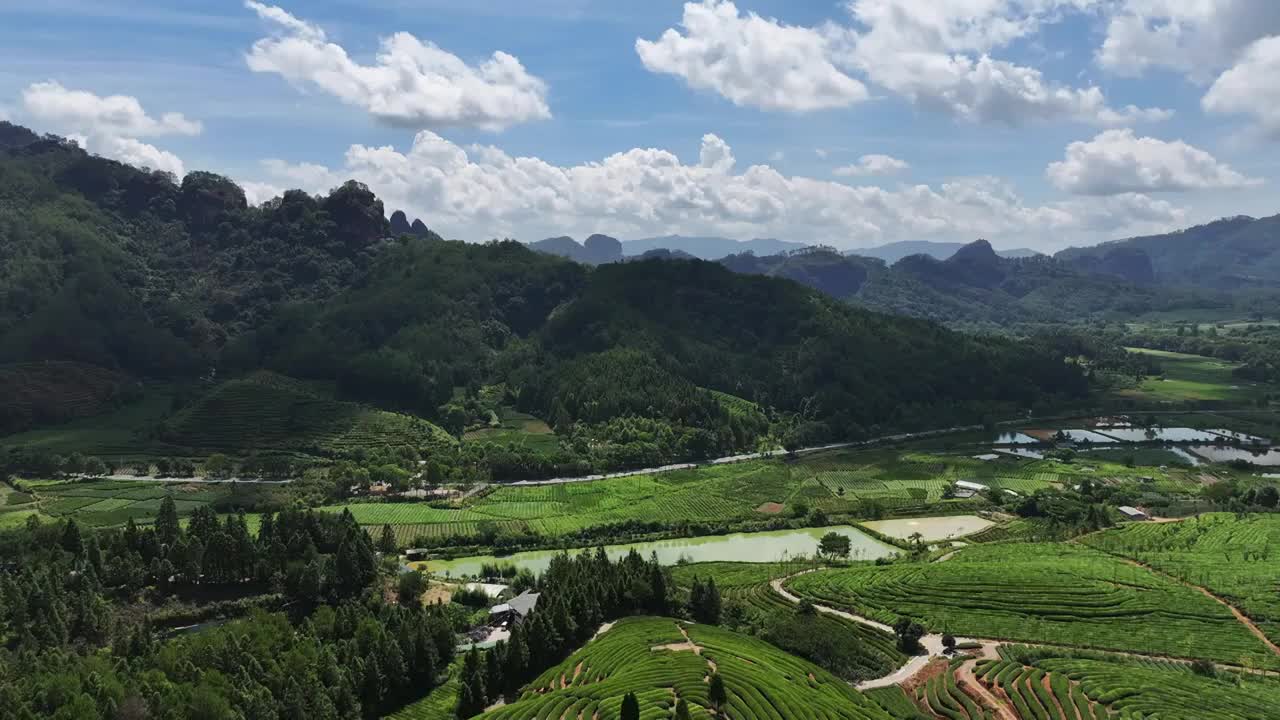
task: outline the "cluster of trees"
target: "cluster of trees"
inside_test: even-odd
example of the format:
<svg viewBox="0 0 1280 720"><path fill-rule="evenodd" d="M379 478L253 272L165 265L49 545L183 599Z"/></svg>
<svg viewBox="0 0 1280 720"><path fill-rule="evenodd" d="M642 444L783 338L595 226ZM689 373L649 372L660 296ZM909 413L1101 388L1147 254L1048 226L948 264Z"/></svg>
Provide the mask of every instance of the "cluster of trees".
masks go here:
<svg viewBox="0 0 1280 720"><path fill-rule="evenodd" d="M655 559L645 560L634 551L615 562L610 560L602 548L593 553L557 556L535 586L540 595L535 610L512 629L510 639L488 650L471 650L463 661L457 713L459 718L473 717L498 698L517 699L522 687L546 669L561 661L589 639L603 622L632 614L667 615L680 609L667 571Z"/></svg>

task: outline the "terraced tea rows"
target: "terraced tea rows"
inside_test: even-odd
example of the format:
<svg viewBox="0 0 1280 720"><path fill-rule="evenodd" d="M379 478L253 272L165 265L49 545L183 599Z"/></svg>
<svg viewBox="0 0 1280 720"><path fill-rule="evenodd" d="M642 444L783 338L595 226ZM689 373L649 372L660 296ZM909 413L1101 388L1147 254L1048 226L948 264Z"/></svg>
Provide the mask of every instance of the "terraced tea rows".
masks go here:
<svg viewBox="0 0 1280 720"><path fill-rule="evenodd" d="M668 717L677 699L687 700L695 717L703 717L709 705L707 677L715 671L723 678L728 697L721 714L735 720L892 720L878 705L821 669L751 637L708 626L683 625L666 618L628 618L528 685L520 700L482 715L488 720L511 720L616 717L624 694L635 692L644 718Z"/></svg>
<svg viewBox="0 0 1280 720"><path fill-rule="evenodd" d="M1106 720L1111 717L1106 706L1091 699L1081 686L1071 681L1067 675L1025 666L1017 662L1004 660L1000 661L979 661L975 675L995 696L1013 707L1017 716L1026 720Z"/></svg>
<svg viewBox="0 0 1280 720"><path fill-rule="evenodd" d="M24 487L29 488L34 498L34 505L44 514L55 518L72 517L83 526L109 527L122 525L130 519L140 523L152 522L164 497L173 497L179 516L186 516L199 506L232 499L236 494L248 497L261 491L253 486L237 487L188 483L166 483L143 481L98 480L87 482L22 481Z"/></svg>
<svg viewBox="0 0 1280 720"><path fill-rule="evenodd" d="M1155 523L1135 524L1088 536L1083 540L1089 545L1108 552L1133 558L1164 572L1211 591L1227 600L1247 614L1275 642L1280 642L1280 593L1275 592L1280 583L1280 516L1256 515L1239 518L1233 514L1219 513L1192 518L1176 523Z"/></svg>
<svg viewBox="0 0 1280 720"><path fill-rule="evenodd" d="M774 592L769 581L799 572L806 566L799 563L744 563L722 562L679 565L673 568L673 577L680 587L690 587L695 577L705 580L713 578L724 602L740 604L750 615L765 616L775 613L795 613L795 606ZM887 633L828 614L820 614L813 616L814 633L856 637L862 654L857 669L845 679L856 680L870 679L887 675L906 661L906 657L898 650L895 639Z"/></svg>
<svg viewBox="0 0 1280 720"><path fill-rule="evenodd" d="M1184 585L1090 549L1060 544L1001 543L970 547L944 563L859 567L799 575L787 584L792 593L822 604L842 608L891 625L901 616L917 620L931 630L966 636L1040 642L1271 667L1280 666L1280 661L1221 604Z"/></svg>
<svg viewBox="0 0 1280 720"><path fill-rule="evenodd" d="M919 707L927 709L936 717L948 718L950 720L989 720L995 716L989 711L983 708L958 687L954 670L960 664L967 661L962 657L953 661L947 671L931 677L917 688L916 701Z"/></svg>

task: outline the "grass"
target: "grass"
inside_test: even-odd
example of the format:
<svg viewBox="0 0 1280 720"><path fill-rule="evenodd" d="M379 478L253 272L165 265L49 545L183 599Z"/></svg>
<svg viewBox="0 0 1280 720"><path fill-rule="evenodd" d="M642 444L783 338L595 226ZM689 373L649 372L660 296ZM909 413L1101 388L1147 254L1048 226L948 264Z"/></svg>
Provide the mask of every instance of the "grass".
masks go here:
<svg viewBox="0 0 1280 720"><path fill-rule="evenodd" d="M1280 661L1219 603L1180 583L1088 548L1067 544L999 543L968 547L946 562L828 570L794 577L787 586L796 594L891 624L906 616L933 631L976 637L1036 642L1280 668Z"/></svg>
<svg viewBox="0 0 1280 720"><path fill-rule="evenodd" d="M623 695L634 691L641 706L641 718L668 718L677 699L688 701L692 716L704 720L710 717L707 680L713 664L723 680L729 697L720 715L742 720L892 720L878 705L822 669L752 637L709 626L685 624L666 618L627 618L528 685L519 701L482 715L487 720L526 720L530 718L617 718Z"/></svg>
<svg viewBox="0 0 1280 720"><path fill-rule="evenodd" d="M1258 384L1234 378L1232 373L1240 364L1201 356L1136 348L1127 348L1132 352L1149 355L1158 359L1163 371L1163 377L1148 377L1138 388L1122 391L1125 396L1153 402L1221 401L1237 403L1250 403L1257 397Z"/></svg>
<svg viewBox="0 0 1280 720"><path fill-rule="evenodd" d="M1218 513L1188 519L1178 523L1134 524L1085 537L1084 541L1093 547L1140 561L1161 571L1208 589L1245 612L1275 642L1280 642L1280 567L1280 515L1253 515L1238 517L1234 514Z"/></svg>

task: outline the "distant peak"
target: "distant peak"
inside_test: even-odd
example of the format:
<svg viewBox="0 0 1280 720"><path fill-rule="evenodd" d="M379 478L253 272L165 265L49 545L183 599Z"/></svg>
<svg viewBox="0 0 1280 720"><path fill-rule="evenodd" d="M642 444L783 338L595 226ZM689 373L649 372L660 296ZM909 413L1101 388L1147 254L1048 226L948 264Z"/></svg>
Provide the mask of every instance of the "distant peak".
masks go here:
<svg viewBox="0 0 1280 720"><path fill-rule="evenodd" d="M975 263L993 263L998 261L999 257L989 242L984 239L980 239L959 249L950 260L954 262Z"/></svg>

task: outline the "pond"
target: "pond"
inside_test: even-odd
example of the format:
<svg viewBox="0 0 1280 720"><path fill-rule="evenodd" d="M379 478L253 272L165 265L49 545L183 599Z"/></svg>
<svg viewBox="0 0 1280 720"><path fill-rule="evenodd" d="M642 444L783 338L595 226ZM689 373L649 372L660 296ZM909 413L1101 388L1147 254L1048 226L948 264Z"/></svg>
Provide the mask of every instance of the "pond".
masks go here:
<svg viewBox="0 0 1280 720"><path fill-rule="evenodd" d="M1223 446L1204 445L1190 447L1192 452L1214 463L1225 463L1234 460L1244 460L1258 466L1273 467L1280 466L1280 450L1272 449L1268 451L1253 451L1246 449Z"/></svg>
<svg viewBox="0 0 1280 720"><path fill-rule="evenodd" d="M623 557L633 549L647 559L654 552L663 564L674 564L683 559L693 562L729 561L748 562L772 562L815 553L819 539L828 532L836 532L851 539L852 560L873 560L894 555L899 550L849 526L829 527L684 538L629 544L605 546L606 553L613 558ZM539 574L549 566L552 558L565 550L543 550L517 553L504 557L478 556L446 560L427 561L424 568L430 572L458 577L479 575L483 564L513 565ZM576 554L593 548L580 548L567 551Z"/></svg>
<svg viewBox="0 0 1280 720"><path fill-rule="evenodd" d="M1039 439L1022 433L1014 432L1008 432L999 434L993 444L996 445L1033 445L1042 443Z"/></svg>
<svg viewBox="0 0 1280 720"><path fill-rule="evenodd" d="M1164 442L1186 443L1191 442L1211 443L1223 439L1211 432L1186 428L1152 428L1148 429L1132 428L1130 429L1107 429L1102 431L1108 436L1125 443Z"/></svg>
<svg viewBox="0 0 1280 720"><path fill-rule="evenodd" d="M921 533L923 542L934 542L975 533L995 524L991 521L972 515L898 519L863 522L863 526L890 537L908 539L915 533Z"/></svg>

